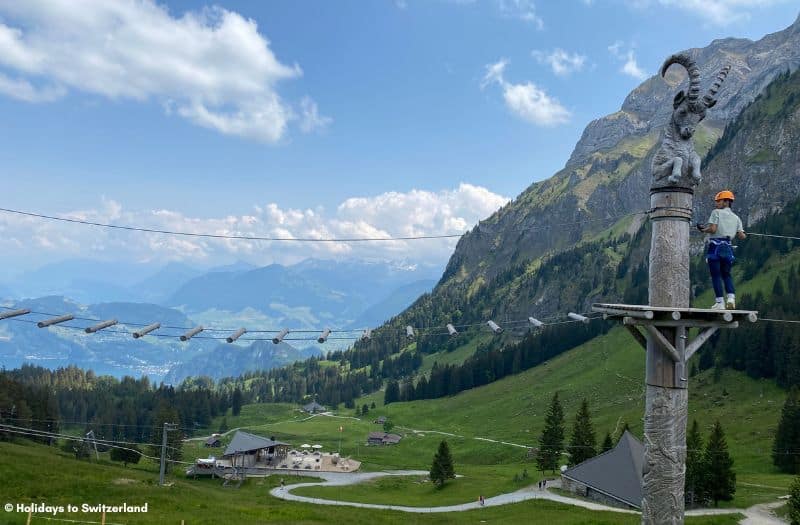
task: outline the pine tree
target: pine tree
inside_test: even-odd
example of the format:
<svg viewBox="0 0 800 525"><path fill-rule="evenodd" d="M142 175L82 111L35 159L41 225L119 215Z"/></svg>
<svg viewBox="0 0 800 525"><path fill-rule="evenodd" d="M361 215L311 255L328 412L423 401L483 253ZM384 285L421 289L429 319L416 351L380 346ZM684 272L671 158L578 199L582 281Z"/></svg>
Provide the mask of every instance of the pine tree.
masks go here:
<svg viewBox="0 0 800 525"><path fill-rule="evenodd" d="M719 501L728 501L732 499L736 491L736 475L732 468L733 460L730 456L723 429L718 420L713 428L707 444L703 463L706 471L704 486L709 497L717 507Z"/></svg>
<svg viewBox="0 0 800 525"><path fill-rule="evenodd" d="M686 439L686 458L685 491L686 502L691 505L702 504L705 500L703 481L705 470L703 462L703 441L699 429L698 422L694 420Z"/></svg>
<svg viewBox="0 0 800 525"><path fill-rule="evenodd" d="M787 503L788 511L787 517L791 525L800 525L800 476L794 478L794 480L790 488L790 497Z"/></svg>
<svg viewBox="0 0 800 525"><path fill-rule="evenodd" d="M614 446L610 433L607 432L604 439L601 447L601 451L604 452L611 450Z"/></svg>
<svg viewBox="0 0 800 525"><path fill-rule="evenodd" d="M546 470L555 471L558 467L560 455L564 447L564 419L563 410L558 397L558 392L556 392L553 397L546 416L545 425L539 441L539 449L536 459L539 469L544 472Z"/></svg>
<svg viewBox="0 0 800 525"><path fill-rule="evenodd" d="M140 461L141 455L140 449L135 445L126 445L125 448L117 447L112 448L110 452L110 459L114 461L122 462L126 468L128 464L136 464Z"/></svg>
<svg viewBox="0 0 800 525"><path fill-rule="evenodd" d="M588 407L588 401L584 398L576 415L572 436L568 449L570 456L569 465L576 465L596 455L596 438Z"/></svg>
<svg viewBox="0 0 800 525"><path fill-rule="evenodd" d="M774 465L778 467L784 473L798 473L797 452L800 452L800 389L794 385L790 390L782 410L781 416L775 438L772 455Z"/></svg>
<svg viewBox="0 0 800 525"><path fill-rule="evenodd" d="M399 401L399 387L398 382L394 380L387 381L387 383L384 395L384 405Z"/></svg>
<svg viewBox="0 0 800 525"><path fill-rule="evenodd" d="M430 471L430 479L441 488L447 479L454 479L455 475L452 457L447 442L442 440L434 457Z"/></svg>
<svg viewBox="0 0 800 525"><path fill-rule="evenodd" d="M232 398L232 414L237 417L240 413L243 402L243 395L241 389L238 387L235 388Z"/></svg>
<svg viewBox="0 0 800 525"><path fill-rule="evenodd" d="M157 411L153 423L153 429L150 441L152 444L149 451L150 456L160 458L162 450L161 446L163 433L164 423L180 423L179 412L164 402ZM166 448L167 470L169 470L173 462L180 461L182 453L182 431L178 429L167 432L167 444Z"/></svg>

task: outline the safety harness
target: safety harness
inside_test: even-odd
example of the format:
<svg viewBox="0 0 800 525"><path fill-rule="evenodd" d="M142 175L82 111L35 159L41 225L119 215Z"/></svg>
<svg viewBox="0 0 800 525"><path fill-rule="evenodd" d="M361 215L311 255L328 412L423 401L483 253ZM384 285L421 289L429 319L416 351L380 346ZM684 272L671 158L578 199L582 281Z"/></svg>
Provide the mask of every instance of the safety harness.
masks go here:
<svg viewBox="0 0 800 525"><path fill-rule="evenodd" d="M706 260L726 260L732 263L735 259L730 237L724 237L720 238L711 238L708 240L707 255Z"/></svg>

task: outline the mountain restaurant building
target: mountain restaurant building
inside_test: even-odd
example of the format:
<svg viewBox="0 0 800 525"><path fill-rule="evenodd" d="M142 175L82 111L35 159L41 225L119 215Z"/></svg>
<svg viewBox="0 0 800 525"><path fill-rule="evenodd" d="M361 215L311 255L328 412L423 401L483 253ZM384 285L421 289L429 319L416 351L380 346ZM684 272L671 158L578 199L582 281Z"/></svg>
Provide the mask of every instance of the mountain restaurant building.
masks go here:
<svg viewBox="0 0 800 525"><path fill-rule="evenodd" d="M612 449L562 472L561 476L562 488L576 494L610 506L640 510L642 499L642 469L644 454L644 445L629 432L625 431L616 446Z"/></svg>
<svg viewBox="0 0 800 525"><path fill-rule="evenodd" d="M283 442L277 441L273 438L269 439L242 431L237 431L231 442L224 451L223 458L231 462L231 466L238 467L273 467L288 455L291 445Z"/></svg>

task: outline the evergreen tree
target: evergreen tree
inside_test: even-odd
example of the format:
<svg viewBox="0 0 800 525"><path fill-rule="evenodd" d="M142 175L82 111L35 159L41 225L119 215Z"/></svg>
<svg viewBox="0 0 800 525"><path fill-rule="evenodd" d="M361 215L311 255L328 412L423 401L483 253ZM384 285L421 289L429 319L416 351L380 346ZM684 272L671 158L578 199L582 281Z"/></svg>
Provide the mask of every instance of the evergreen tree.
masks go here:
<svg viewBox="0 0 800 525"><path fill-rule="evenodd" d="M788 511L787 517L791 525L800 525L800 476L794 478L794 480L790 488L790 497L787 503Z"/></svg>
<svg viewBox="0 0 800 525"><path fill-rule="evenodd" d="M543 472L546 470L555 471L558 467L560 455L564 447L564 419L563 410L558 397L558 392L556 392L553 397L546 416L545 425L539 440L539 449L536 458L538 468Z"/></svg>
<svg viewBox="0 0 800 525"><path fill-rule="evenodd" d="M703 462L703 442L697 421L694 419L691 427L686 439L686 459L685 482L685 494L686 502L691 505L702 504L705 500L703 481L705 470Z"/></svg>
<svg viewBox="0 0 800 525"><path fill-rule="evenodd" d="M576 415L571 440L568 449L570 456L569 465L576 465L596 455L596 438L588 407L588 401L584 398Z"/></svg>
<svg viewBox="0 0 800 525"><path fill-rule="evenodd" d="M237 386L233 393L232 400L232 414L237 417L240 413L243 402L243 395L241 389Z"/></svg>
<svg viewBox="0 0 800 525"><path fill-rule="evenodd" d="M361 413L366 416L368 414L369 410L369 408L367 404L365 403L362 408Z"/></svg>
<svg viewBox="0 0 800 525"><path fill-rule="evenodd" d="M220 426L218 430L218 433L222 434L228 431L229 429L227 419L227 417L223 417L222 422L221 420Z"/></svg>
<svg viewBox="0 0 800 525"><path fill-rule="evenodd" d="M772 456L774 465L778 467L780 471L787 473L798 473L797 453L800 452L800 389L794 385L789 392L782 411L773 446Z"/></svg>
<svg viewBox="0 0 800 525"><path fill-rule="evenodd" d="M122 462L126 468L128 464L136 464L140 461L141 455L140 449L135 445L126 445L126 448L116 447L112 448L110 452L110 459L114 461Z"/></svg>
<svg viewBox="0 0 800 525"><path fill-rule="evenodd" d="M610 433L607 432L603 441L601 448L601 452L605 452L611 450L614 446Z"/></svg>
<svg viewBox="0 0 800 525"><path fill-rule="evenodd" d="M399 386L398 382L394 380L387 381L384 397L384 405L399 401L400 394L399 390Z"/></svg>
<svg viewBox="0 0 800 525"><path fill-rule="evenodd" d="M160 458L162 451L161 447L164 425L164 423L181 423L178 412L170 406L164 403L159 408L154 419L153 429L151 437L150 456ZM181 460L182 450L182 430L176 429L167 432L167 444L166 448L167 470L169 470L173 462Z"/></svg>
<svg viewBox="0 0 800 525"><path fill-rule="evenodd" d="M732 499L736 489L736 475L732 468L733 460L730 456L723 429L718 420L713 428L707 444L703 463L706 469L704 486L709 497L717 507L719 501L728 501Z"/></svg>
<svg viewBox="0 0 800 525"><path fill-rule="evenodd" d="M442 440L434 457L430 471L430 478L440 489L447 479L454 479L455 475L453 462L449 447L446 441Z"/></svg>

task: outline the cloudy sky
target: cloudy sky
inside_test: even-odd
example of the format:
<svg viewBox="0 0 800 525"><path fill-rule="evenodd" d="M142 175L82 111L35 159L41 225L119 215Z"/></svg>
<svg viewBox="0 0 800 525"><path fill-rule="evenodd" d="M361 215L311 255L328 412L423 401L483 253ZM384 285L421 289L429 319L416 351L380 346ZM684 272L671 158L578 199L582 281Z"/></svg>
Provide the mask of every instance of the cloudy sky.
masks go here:
<svg viewBox="0 0 800 525"><path fill-rule="evenodd" d="M564 164L587 122L617 110L626 94L656 69L667 54L727 36L757 38L790 25L798 15L797 2L774 0L473 0L277 1L273 2L203 1L0 0L0 207L159 229L283 237L388 236L461 233L534 182L550 176ZM287 245L234 241L207 241L118 232L56 224L0 213L0 245L5 273L76 256L144 261L181 260L199 265L215 265L242 259L253 263L292 262L308 257L390 258L444 264L456 241L362 245Z"/></svg>

